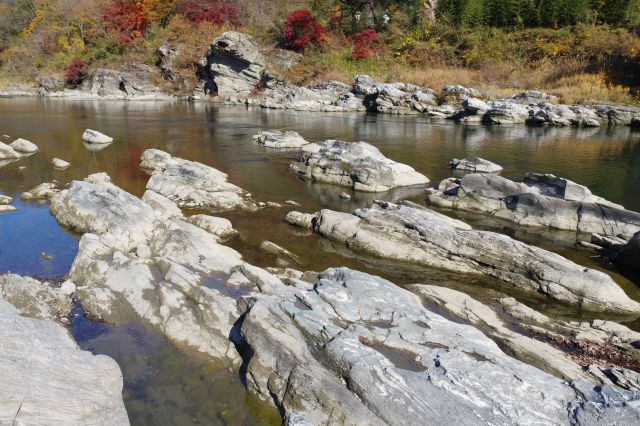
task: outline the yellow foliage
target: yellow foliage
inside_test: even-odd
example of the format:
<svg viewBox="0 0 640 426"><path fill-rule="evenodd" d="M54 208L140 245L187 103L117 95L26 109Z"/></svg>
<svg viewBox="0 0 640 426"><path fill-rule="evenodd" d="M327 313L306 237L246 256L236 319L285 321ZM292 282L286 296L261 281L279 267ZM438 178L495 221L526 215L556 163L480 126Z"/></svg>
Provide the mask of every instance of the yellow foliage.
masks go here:
<svg viewBox="0 0 640 426"><path fill-rule="evenodd" d="M141 0L140 2L144 8L147 12L150 18L154 22L158 22L168 17L170 13L176 5L177 0Z"/></svg>
<svg viewBox="0 0 640 426"><path fill-rule="evenodd" d="M34 17L26 28L22 31L21 35L27 37L35 30L39 23L43 20L44 16L44 12L41 10L36 10L34 16Z"/></svg>

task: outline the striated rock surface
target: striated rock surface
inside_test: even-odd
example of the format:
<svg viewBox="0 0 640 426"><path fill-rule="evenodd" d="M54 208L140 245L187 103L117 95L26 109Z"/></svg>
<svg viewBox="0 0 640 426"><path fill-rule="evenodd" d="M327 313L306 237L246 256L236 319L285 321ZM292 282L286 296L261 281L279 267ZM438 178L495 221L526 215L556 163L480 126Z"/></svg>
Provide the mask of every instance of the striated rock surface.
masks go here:
<svg viewBox="0 0 640 426"><path fill-rule="evenodd" d="M122 398L122 375L116 362L107 357L80 350L65 328L51 321L20 316L18 310L5 300L0 299L0 381L0 424L75 425L99 424L122 425L129 424ZM3 276L3 298L7 293L7 277ZM41 303L47 304L48 292ZM21 311L25 315L33 313ZM43 296L39 293L33 297Z"/></svg>
<svg viewBox="0 0 640 426"><path fill-rule="evenodd" d="M325 237L345 244L352 250L377 257L470 274L484 274L524 291L534 294L542 294L552 300L575 305L592 310L640 314L640 304L630 299L618 285L606 274L580 266L554 253L514 240L507 236L491 232L474 230L467 224L411 203L399 205L379 201L373 208L359 209L350 214L324 210L318 212L312 227L315 232Z"/></svg>
<svg viewBox="0 0 640 426"><path fill-rule="evenodd" d="M461 160L454 159L450 162L450 166L452 169L465 171L485 173L497 173L502 171L504 169L500 166L490 161L477 157L468 157Z"/></svg>
<svg viewBox="0 0 640 426"><path fill-rule="evenodd" d="M328 140L321 143L314 143L303 147L305 152L301 157L298 162L292 163L291 167L298 176L306 180L328 183L349 187L359 191L374 192L386 191L396 187L425 184L429 182L428 178L417 172L410 166L396 162L386 157L375 147L365 142L344 142L333 140Z"/></svg>
<svg viewBox="0 0 640 426"><path fill-rule="evenodd" d="M267 131L263 131L253 136L253 139L260 144L270 148L300 148L308 144L309 142L296 132L292 131L268 130Z"/></svg>
<svg viewBox="0 0 640 426"><path fill-rule="evenodd" d="M0 275L0 298L12 304L18 311L22 315L30 317L53 321L60 321L66 318L71 312L71 299L59 289L52 286L29 277L25 277L14 274L7 274L5 275Z"/></svg>
<svg viewBox="0 0 640 426"><path fill-rule="evenodd" d="M232 210L238 208L255 209L256 205L249 193L227 181L227 175L218 170L200 163L173 157L166 152L154 149L148 149L142 154L140 166L152 175L147 184L147 189L162 195L184 207L201 207L219 210Z"/></svg>
<svg viewBox="0 0 640 426"><path fill-rule="evenodd" d="M449 180L437 190L429 191L428 200L432 205L470 211L479 211L526 226L547 227L591 233L596 233L607 236L620 236L628 238L640 230L640 213L629 211L618 205L593 195L586 187L555 176L529 173L521 184L496 175L488 174L469 174L454 183Z"/></svg>
<svg viewBox="0 0 640 426"><path fill-rule="evenodd" d="M288 420L301 424L386 424L395 425L418 424L592 424L612 422L631 425L640 419L636 406L637 394L609 386L597 386L580 379L568 383L505 355L496 344L473 327L451 321L425 309L419 297L381 278L341 268L327 270L309 283L290 277L290 292L278 297L259 295L253 297L241 327L242 334L253 355L248 362L246 378L248 388L266 401L276 402Z"/></svg>
<svg viewBox="0 0 640 426"><path fill-rule="evenodd" d="M266 84L268 77L266 70L266 62L255 39L247 34L231 31L223 34L212 41L205 57L200 60L200 75L205 83L205 92L225 96L248 96L253 92L259 89L262 84Z"/></svg>

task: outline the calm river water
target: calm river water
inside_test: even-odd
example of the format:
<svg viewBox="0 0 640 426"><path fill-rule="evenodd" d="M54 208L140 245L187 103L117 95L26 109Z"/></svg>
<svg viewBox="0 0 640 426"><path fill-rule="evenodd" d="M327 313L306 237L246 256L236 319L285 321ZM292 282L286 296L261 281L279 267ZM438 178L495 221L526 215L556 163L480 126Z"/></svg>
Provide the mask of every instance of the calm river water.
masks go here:
<svg viewBox="0 0 640 426"><path fill-rule="evenodd" d="M180 103L79 102L33 99L0 99L0 135L9 135L3 142L22 137L39 145L39 153L0 168L0 193L16 197L17 212L0 215L0 273L9 271L53 281L62 281L76 254L78 237L63 230L49 214L47 203L20 202L20 193L41 183L56 180L62 184L104 170L117 185L138 196L143 195L148 176L138 168L140 155L147 148L159 148L179 157L208 164L229 174L229 180L263 201L295 200L303 206L296 209L311 212L324 208L347 211L367 204L372 198L391 199L405 197L424 205L423 192L356 195L348 203L337 197L343 188L300 182L287 168L296 153L270 150L255 144L251 137L262 129L292 129L311 141L333 138L350 141L363 140L376 145L387 157L409 164L435 182L452 175L446 164L453 158L480 156L505 166L503 176L518 180L528 171L552 173L588 186L594 193L633 210L640 211L640 132L625 127L592 129L462 126L449 123L433 123L422 117L334 113L306 113ZM199 356L180 352L164 339L136 323L117 327L87 321L78 307L71 330L82 348L111 356L120 364L125 380L124 398L132 424L279 424L278 413L245 392L236 372L228 371ZM399 284L422 282L455 287L486 301L503 291L551 315L588 319L589 315L524 297L487 280L381 262L356 256L344 249L282 223L287 209L268 209L255 213L233 212L220 215L229 218L242 236L227 243L240 251L249 262L262 266L275 266L275 258L256 250L262 240L275 241L301 257L300 269L315 270L344 265L384 276ZM575 249L576 234L519 229L475 215L456 215L477 227L501 232L557 252L581 264L608 271L635 300L640 300L640 289L585 251ZM88 150L80 139L86 127L114 136L115 142L101 151ZM54 156L73 163L66 171L54 171L50 162ZM625 323L635 329L640 329L638 321Z"/></svg>

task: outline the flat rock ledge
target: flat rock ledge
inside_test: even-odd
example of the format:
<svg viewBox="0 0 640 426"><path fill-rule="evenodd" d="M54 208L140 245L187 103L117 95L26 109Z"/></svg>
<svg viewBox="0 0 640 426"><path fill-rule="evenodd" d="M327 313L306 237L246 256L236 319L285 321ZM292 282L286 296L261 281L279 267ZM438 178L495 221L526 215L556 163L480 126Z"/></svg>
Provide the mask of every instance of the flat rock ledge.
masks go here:
<svg viewBox="0 0 640 426"><path fill-rule="evenodd" d="M497 175L487 174L468 174L460 179L445 179L440 183L438 188L429 192L427 198L429 203L436 206L476 212L481 212L525 226L544 227L613 236L628 239L640 230L640 213L633 212L592 194L589 189L566 179L546 174L528 173L521 184Z"/></svg>
<svg viewBox="0 0 640 426"><path fill-rule="evenodd" d="M60 320L60 315L68 315L71 305L71 299L59 290L30 278L4 274L0 279L0 380L0 424L74 425L100 424L119 425L129 425L122 397L123 380L119 367L111 358L101 355L94 356L89 352L79 349L67 330L52 320Z"/></svg>
<svg viewBox="0 0 640 426"><path fill-rule="evenodd" d="M374 146L365 142L345 142L334 140L327 140L321 143L311 143L302 148L304 152L298 161L291 164L292 170L302 179L318 182L334 184L351 188L356 191L373 192L382 192L398 187L417 185L423 185L429 182L428 178L407 165L396 162L386 157Z"/></svg>
<svg viewBox="0 0 640 426"><path fill-rule="evenodd" d="M381 278L343 268L327 270L306 283L303 276L287 278L291 291L285 296L257 295L247 300L249 306L241 326L241 333L252 353L247 366L246 378L248 389L278 407L291 424L399 425L416 424L606 424L613 421L622 424L634 424L640 420L637 393L608 385L600 386L579 378L567 382L508 356L491 340L474 327L449 320L426 309L419 297Z"/></svg>
<svg viewBox="0 0 640 426"><path fill-rule="evenodd" d="M484 173L500 173L504 168L497 164L487 160L477 157L469 157L461 160L457 159L452 159L449 165L452 169L457 170L473 172Z"/></svg>
<svg viewBox="0 0 640 426"><path fill-rule="evenodd" d="M253 140L262 145L269 148L301 148L309 143L309 142L296 132L292 131L268 130L267 131L263 131L253 136Z"/></svg>
<svg viewBox="0 0 640 426"><path fill-rule="evenodd" d="M190 161L175 157L163 151L155 149L148 149L142 154L140 167L152 175L147 184L147 189L162 195L177 203L180 207L197 208L207 208L220 211L231 210L238 208L253 210L257 209L256 203L248 192L228 182L226 174L216 169L194 161Z"/></svg>
<svg viewBox="0 0 640 426"><path fill-rule="evenodd" d="M556 254L518 241L504 235L491 232L474 230L466 224L412 203L406 202L400 205L378 201L372 208L357 209L352 214L323 210L313 216L312 227L315 232L329 239L346 244L351 250L376 257L431 267L460 273L483 274L529 293L542 294L554 301L575 305L588 310L615 312L640 315L640 305L628 297L624 292L607 274L580 266Z"/></svg>

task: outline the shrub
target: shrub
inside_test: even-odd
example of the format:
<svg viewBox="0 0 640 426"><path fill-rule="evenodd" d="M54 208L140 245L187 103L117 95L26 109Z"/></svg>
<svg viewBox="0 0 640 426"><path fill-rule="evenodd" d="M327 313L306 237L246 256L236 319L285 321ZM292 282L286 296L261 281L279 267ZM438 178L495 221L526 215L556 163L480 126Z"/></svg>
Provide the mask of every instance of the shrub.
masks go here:
<svg viewBox="0 0 640 426"><path fill-rule="evenodd" d="M73 85L77 85L81 83L87 78L88 74L88 64L84 61L80 59L75 59L74 61L65 67L65 74L67 83Z"/></svg>
<svg viewBox="0 0 640 426"><path fill-rule="evenodd" d="M368 29L352 35L349 39L353 45L351 56L352 59L365 59L375 55L374 45L379 39L378 35L374 29Z"/></svg>
<svg viewBox="0 0 640 426"><path fill-rule="evenodd" d="M198 24L204 22L210 22L217 25L221 25L225 24L236 27L241 24L238 14L238 8L236 4L225 1L219 0L201 1L203 0L182 0L177 6L176 11L181 14L191 22Z"/></svg>
<svg viewBox="0 0 640 426"><path fill-rule="evenodd" d="M126 44L131 43L134 39L142 36L143 32L150 24L150 20L143 5L137 3L132 0L116 0L113 4L107 7L104 12L103 19L108 29L118 34L119 39L122 44Z"/></svg>
<svg viewBox="0 0 640 426"><path fill-rule="evenodd" d="M302 52L311 45L319 47L323 45L325 41L327 30L325 27L318 23L316 19L308 9L300 9L291 13L287 18L284 29L285 47L295 51Z"/></svg>

